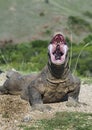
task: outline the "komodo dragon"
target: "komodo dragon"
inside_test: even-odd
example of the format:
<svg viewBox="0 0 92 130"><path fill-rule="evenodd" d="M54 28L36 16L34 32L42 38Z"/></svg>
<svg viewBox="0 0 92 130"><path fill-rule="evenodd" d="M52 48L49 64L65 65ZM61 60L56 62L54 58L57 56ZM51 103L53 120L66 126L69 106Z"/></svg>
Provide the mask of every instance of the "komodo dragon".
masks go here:
<svg viewBox="0 0 92 130"><path fill-rule="evenodd" d="M60 33L58 33L54 35L48 47L48 62L47 64L41 72L37 75L24 77L24 78L19 78L22 77L19 73L16 73L15 79L13 76L13 73L10 77L8 73L8 78L1 89L1 92L5 93L6 92L13 94L14 92L14 90L18 92L21 92L21 90L23 94L21 94L23 99L29 100L30 105L35 109L44 110L46 105L43 105L43 103L53 103L63 101L67 96L67 105L70 106L76 106L80 103L78 103L78 99L80 88L80 81L77 77L73 76L72 75L69 68L69 57L68 46L63 35ZM4 91L7 90L9 91ZM22 80L24 79L24 81ZM15 76L15 73L14 74Z"/></svg>
<svg viewBox="0 0 92 130"><path fill-rule="evenodd" d="M31 106L32 106L37 109L45 109L45 105L42 104L45 103L53 103L62 101L66 96L67 98L67 106L75 106L79 105L78 98L80 90L80 81L77 77L73 76L72 75L69 68L69 57L68 46L63 35L60 33L58 33L54 35L48 47L48 63L42 71L36 78L36 79L32 81L28 87L29 102Z"/></svg>

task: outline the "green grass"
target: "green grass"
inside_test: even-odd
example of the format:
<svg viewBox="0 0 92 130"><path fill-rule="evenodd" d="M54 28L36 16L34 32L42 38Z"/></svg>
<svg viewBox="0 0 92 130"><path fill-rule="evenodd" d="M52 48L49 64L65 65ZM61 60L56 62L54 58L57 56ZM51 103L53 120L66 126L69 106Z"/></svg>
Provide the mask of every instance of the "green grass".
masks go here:
<svg viewBox="0 0 92 130"><path fill-rule="evenodd" d="M87 113L89 114L85 113L69 112L60 112L56 113L55 117L51 119L47 119L41 120L36 121L33 125L28 127L26 126L22 129L25 130L92 130L92 113Z"/></svg>
<svg viewBox="0 0 92 130"><path fill-rule="evenodd" d="M36 41L20 44L14 45L10 45L10 44L6 46L5 47L0 49L0 69L3 70L8 70L12 68L14 68L19 71L28 73L41 71L46 64L47 64L48 60L48 56L47 51L48 43L49 43L48 41L40 40L34 40ZM92 59L92 41L92 35L89 35L89 36L85 38L83 42L78 45L74 44L72 46L72 51L71 49L69 50L73 52L72 53L71 60L69 61L69 65L72 72L78 74L79 76L83 76L90 77L92 76L92 65L91 67ZM70 42L67 38L67 42L70 49L71 47ZM91 43L87 45L87 43ZM85 46L87 47L84 47Z"/></svg>
<svg viewBox="0 0 92 130"><path fill-rule="evenodd" d="M84 84L90 84L88 85L92 84L92 78L91 77L87 78L89 77L81 77L82 80Z"/></svg>
<svg viewBox="0 0 92 130"><path fill-rule="evenodd" d="M80 17L86 21L88 21L91 25L92 27L92 19L91 17L87 17L87 12L90 16L92 12L92 0L83 0L50 0L49 4L47 4L42 0L0 0L0 40L3 40L12 39L16 42L19 41L23 42L24 41L37 39L41 38L42 39L50 39L50 37L53 33L54 31L59 30L60 30L65 33L65 35L70 37L71 33L71 30L67 24L67 20L69 16L76 16ZM82 32L81 35L77 36L77 35L73 33L73 40L77 39L77 41L81 40L82 38L88 34L88 32L84 31L86 32ZM86 15L85 13L86 11Z"/></svg>

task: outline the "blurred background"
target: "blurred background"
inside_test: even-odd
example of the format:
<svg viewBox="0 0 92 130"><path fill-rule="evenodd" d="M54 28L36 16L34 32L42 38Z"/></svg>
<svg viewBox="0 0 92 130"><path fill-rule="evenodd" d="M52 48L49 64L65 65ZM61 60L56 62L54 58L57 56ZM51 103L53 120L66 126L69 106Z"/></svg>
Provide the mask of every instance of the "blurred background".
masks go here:
<svg viewBox="0 0 92 130"><path fill-rule="evenodd" d="M70 60L69 64L71 71L80 76L91 77L92 75L92 0L38 0L0 0L0 70L7 70L13 68L24 73L37 72L39 71L46 65L47 61L47 47L52 37L53 33L57 31L61 31L64 35L66 38L67 43L70 48Z"/></svg>

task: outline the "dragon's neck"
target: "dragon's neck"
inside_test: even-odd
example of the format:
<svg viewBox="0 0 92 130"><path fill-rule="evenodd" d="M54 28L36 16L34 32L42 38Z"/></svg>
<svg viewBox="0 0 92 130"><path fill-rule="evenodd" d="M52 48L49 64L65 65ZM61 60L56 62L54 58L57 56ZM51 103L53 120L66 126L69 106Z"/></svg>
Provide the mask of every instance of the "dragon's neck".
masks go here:
<svg viewBox="0 0 92 130"><path fill-rule="evenodd" d="M62 79L66 78L69 71L69 67L68 62L69 59L67 58L66 62L63 64L59 66L52 64L54 63L48 62L48 68L52 76L58 79Z"/></svg>

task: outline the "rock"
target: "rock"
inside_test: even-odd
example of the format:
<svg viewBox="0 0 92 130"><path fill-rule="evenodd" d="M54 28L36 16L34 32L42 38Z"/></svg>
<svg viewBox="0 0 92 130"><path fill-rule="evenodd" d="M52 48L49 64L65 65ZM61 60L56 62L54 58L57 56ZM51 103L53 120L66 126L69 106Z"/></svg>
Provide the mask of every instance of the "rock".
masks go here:
<svg viewBox="0 0 92 130"><path fill-rule="evenodd" d="M28 122L32 121L32 117L30 115L26 115L23 119L22 122Z"/></svg>

